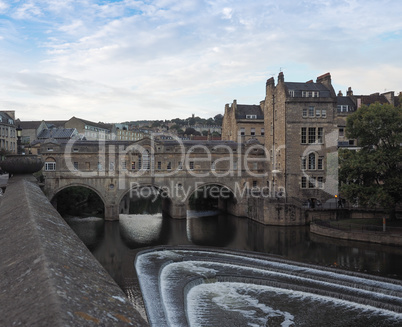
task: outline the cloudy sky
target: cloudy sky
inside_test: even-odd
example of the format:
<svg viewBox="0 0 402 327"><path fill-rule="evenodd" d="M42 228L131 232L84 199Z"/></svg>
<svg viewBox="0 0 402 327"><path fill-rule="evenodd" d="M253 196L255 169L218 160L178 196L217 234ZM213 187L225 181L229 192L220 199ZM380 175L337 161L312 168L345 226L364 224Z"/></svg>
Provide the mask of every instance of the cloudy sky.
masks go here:
<svg viewBox="0 0 402 327"><path fill-rule="evenodd" d="M396 92L402 91L402 1L396 0L141 0L0 0L0 109L16 110L16 116L23 120L44 120L68 119L74 116L94 121L115 122L130 120L187 118L192 114L207 118L223 112L225 103L231 103L234 99L243 104L257 104L264 98L266 80L283 70L286 81L303 82L330 71L335 90L345 92L350 85L356 94L367 94L392 90Z"/></svg>

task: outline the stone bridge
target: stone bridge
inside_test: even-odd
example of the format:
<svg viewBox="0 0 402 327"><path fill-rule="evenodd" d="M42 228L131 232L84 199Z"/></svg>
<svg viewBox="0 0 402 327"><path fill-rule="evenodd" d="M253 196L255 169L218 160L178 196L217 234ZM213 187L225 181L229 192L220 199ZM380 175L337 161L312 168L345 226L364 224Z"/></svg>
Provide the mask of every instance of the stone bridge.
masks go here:
<svg viewBox="0 0 402 327"><path fill-rule="evenodd" d="M49 140L41 145L40 152L45 159L44 176L44 191L49 200L53 200L59 191L72 186L82 186L93 190L103 200L105 220L117 220L120 213L127 213L127 202L133 194L142 196L142 189L157 190L162 194L162 210L174 218L186 218L189 198L196 190L208 185L212 185L213 195L219 197L219 209L237 216L247 216L247 198L253 190L268 192L267 156L263 147L257 142L242 144L231 141L182 141L178 139L166 140L157 140L150 137L136 142L112 141L77 141L71 140L63 142Z"/></svg>

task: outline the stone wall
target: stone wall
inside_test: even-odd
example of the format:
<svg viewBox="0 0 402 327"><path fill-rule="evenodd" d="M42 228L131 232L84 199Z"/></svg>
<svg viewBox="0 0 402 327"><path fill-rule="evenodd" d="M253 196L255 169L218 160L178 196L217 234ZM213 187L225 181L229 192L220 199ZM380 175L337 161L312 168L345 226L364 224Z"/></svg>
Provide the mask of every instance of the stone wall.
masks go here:
<svg viewBox="0 0 402 327"><path fill-rule="evenodd" d="M0 285L1 292L0 303L1 311L0 326L97 326L147 326L148 324L134 308L123 292L60 216L37 185L23 176L11 178L0 205L1 214L0 221L0 248L1 274Z"/></svg>
<svg viewBox="0 0 402 327"><path fill-rule="evenodd" d="M266 225L293 226L306 225L307 222L306 219L307 216L304 210L296 205L282 202L279 200L268 198L248 198L248 218L252 219Z"/></svg>
<svg viewBox="0 0 402 327"><path fill-rule="evenodd" d="M366 232L348 231L344 231L314 224L310 224L310 232L320 235L336 238L348 240L369 242L373 243L377 243L385 245L393 245L402 246L402 239L400 234L394 234L387 232Z"/></svg>

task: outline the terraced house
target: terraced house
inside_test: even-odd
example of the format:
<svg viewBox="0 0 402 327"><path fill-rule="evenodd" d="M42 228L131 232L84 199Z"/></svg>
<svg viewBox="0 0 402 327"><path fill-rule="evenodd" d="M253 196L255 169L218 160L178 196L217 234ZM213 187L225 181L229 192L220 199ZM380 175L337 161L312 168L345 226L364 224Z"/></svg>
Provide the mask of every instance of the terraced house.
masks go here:
<svg viewBox="0 0 402 327"><path fill-rule="evenodd" d="M15 116L15 111L0 111L0 149L2 152L15 153L17 152L17 139L16 135Z"/></svg>

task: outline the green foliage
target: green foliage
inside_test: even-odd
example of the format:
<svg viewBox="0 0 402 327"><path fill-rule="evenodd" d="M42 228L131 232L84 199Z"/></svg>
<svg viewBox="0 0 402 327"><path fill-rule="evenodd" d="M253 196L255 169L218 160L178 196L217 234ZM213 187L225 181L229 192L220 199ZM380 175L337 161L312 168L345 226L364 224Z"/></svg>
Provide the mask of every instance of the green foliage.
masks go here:
<svg viewBox="0 0 402 327"><path fill-rule="evenodd" d="M349 138L357 139L360 149L356 151L344 149L340 151L340 167L339 176L341 184L341 194L350 201L371 207L379 205L390 210L390 216L394 215L396 205L402 201L402 109L389 105L382 105L378 103L368 106L363 106L347 118L347 134Z"/></svg>
<svg viewBox="0 0 402 327"><path fill-rule="evenodd" d="M217 114L219 115L214 116L214 120L217 125L221 126L223 121L223 115L221 114Z"/></svg>

